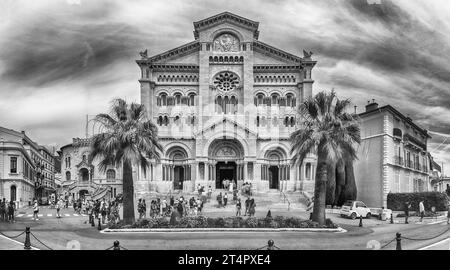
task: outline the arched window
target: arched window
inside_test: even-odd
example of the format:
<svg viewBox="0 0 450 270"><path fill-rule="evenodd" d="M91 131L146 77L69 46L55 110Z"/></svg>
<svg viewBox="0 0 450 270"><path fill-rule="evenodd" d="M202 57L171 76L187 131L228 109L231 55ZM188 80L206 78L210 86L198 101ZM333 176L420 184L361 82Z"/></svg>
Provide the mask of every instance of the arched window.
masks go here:
<svg viewBox="0 0 450 270"><path fill-rule="evenodd" d="M284 121L284 125L287 127L289 124L289 118L287 117L285 117Z"/></svg>
<svg viewBox="0 0 450 270"><path fill-rule="evenodd" d="M191 125L194 125L195 123L195 116L192 116L191 119Z"/></svg>
<svg viewBox="0 0 450 270"><path fill-rule="evenodd" d="M233 96L231 98L231 113L233 114L237 113L236 112L237 99Z"/></svg>
<svg viewBox="0 0 450 270"><path fill-rule="evenodd" d="M216 103L216 110L218 113L222 113L223 112L222 103L222 98L220 95L218 98L217 96Z"/></svg>
<svg viewBox="0 0 450 270"><path fill-rule="evenodd" d="M264 95L262 94L258 94L257 99L257 105L263 105L264 101Z"/></svg>
<svg viewBox="0 0 450 270"><path fill-rule="evenodd" d="M288 107L292 107L292 95L288 94L286 97L286 106Z"/></svg>
<svg viewBox="0 0 450 270"><path fill-rule="evenodd" d="M188 106L195 106L195 94L190 94L188 100Z"/></svg>
<svg viewBox="0 0 450 270"><path fill-rule="evenodd" d="M272 121L272 125L275 126L277 126L278 122L278 118L277 117L273 117Z"/></svg>
<svg viewBox="0 0 450 270"><path fill-rule="evenodd" d="M229 100L228 96L225 96L224 101L223 99L224 106L223 104L223 109L225 114L229 113Z"/></svg>
<svg viewBox="0 0 450 270"><path fill-rule="evenodd" d="M116 178L116 174L115 170L111 169L108 169L106 173L106 178L109 179L114 179Z"/></svg>
<svg viewBox="0 0 450 270"><path fill-rule="evenodd" d="M66 181L70 181L71 179L71 175L70 171L67 171L66 174Z"/></svg>
<svg viewBox="0 0 450 270"><path fill-rule="evenodd" d="M181 103L181 94L176 94L175 97L175 105L180 105Z"/></svg>
<svg viewBox="0 0 450 270"><path fill-rule="evenodd" d="M307 179L311 179L311 163L306 163L305 168L305 178Z"/></svg>
<svg viewBox="0 0 450 270"><path fill-rule="evenodd" d="M295 118L293 117L291 117L290 121L291 127L294 127L295 125Z"/></svg>
<svg viewBox="0 0 450 270"><path fill-rule="evenodd" d="M277 105L278 103L279 98L277 94L273 94L271 98L272 98L271 101L272 101L272 105Z"/></svg>
<svg viewBox="0 0 450 270"><path fill-rule="evenodd" d="M159 116L157 122L158 125L161 126L163 122L163 120L162 116Z"/></svg>
<svg viewBox="0 0 450 270"><path fill-rule="evenodd" d="M260 118L258 115L256 118L256 124L258 128L260 125Z"/></svg>
<svg viewBox="0 0 450 270"><path fill-rule="evenodd" d="M163 106L167 106L167 95L163 93L164 94L160 94L160 105Z"/></svg>
<svg viewBox="0 0 450 270"><path fill-rule="evenodd" d="M164 116L164 125L167 126L169 122L168 116Z"/></svg>
<svg viewBox="0 0 450 270"><path fill-rule="evenodd" d="M178 120L180 120L180 116L175 116L174 119L174 123L175 125L179 125L180 121Z"/></svg>

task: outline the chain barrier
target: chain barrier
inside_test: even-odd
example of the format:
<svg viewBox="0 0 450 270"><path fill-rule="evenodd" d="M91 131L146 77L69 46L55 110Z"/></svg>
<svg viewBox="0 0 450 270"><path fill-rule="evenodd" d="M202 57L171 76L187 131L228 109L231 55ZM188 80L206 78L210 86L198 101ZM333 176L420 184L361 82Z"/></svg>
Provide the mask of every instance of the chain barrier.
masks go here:
<svg viewBox="0 0 450 270"><path fill-rule="evenodd" d="M396 238L393 239L386 244L380 247L380 249L382 249L386 247L396 240Z"/></svg>
<svg viewBox="0 0 450 270"><path fill-rule="evenodd" d="M404 237L402 236L401 238L406 240L419 241L424 241L431 240L443 235L447 232L450 231L450 227L443 232L433 237L419 239Z"/></svg>
<svg viewBox="0 0 450 270"><path fill-rule="evenodd" d="M3 234L5 233L0 232L0 235L2 235L8 238L13 239L17 238L24 234L25 232L24 230L23 232L16 236L10 236Z"/></svg>
<svg viewBox="0 0 450 270"><path fill-rule="evenodd" d="M30 233L34 238L34 239L44 246L45 247L50 250L54 250L48 246L38 239L34 234L30 232Z"/></svg>
<svg viewBox="0 0 450 270"><path fill-rule="evenodd" d="M393 239L387 243L380 247L382 248L379 249L382 249L386 247L392 243L393 242L397 240L397 249L401 249L401 241L402 239L406 240L415 241L426 241L430 240L435 239L443 235L449 231L450 231L450 227L444 231L435 236L426 238L412 238L401 236L401 234L397 233L397 236Z"/></svg>

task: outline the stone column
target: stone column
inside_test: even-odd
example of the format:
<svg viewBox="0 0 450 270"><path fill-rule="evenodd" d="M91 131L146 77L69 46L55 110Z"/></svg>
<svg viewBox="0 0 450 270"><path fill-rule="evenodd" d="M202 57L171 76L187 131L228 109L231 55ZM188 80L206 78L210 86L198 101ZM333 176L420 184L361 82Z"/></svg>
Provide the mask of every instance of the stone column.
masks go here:
<svg viewBox="0 0 450 270"><path fill-rule="evenodd" d="M205 170L204 174L204 178L203 180L209 181L209 163L206 163L205 161L205 167L204 165Z"/></svg>

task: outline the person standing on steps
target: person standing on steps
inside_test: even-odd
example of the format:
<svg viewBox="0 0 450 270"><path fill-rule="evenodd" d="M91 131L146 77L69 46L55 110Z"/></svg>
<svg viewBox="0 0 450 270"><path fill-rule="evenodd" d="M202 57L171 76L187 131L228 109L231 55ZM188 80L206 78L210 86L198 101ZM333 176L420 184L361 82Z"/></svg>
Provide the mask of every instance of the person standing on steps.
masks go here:
<svg viewBox="0 0 450 270"><path fill-rule="evenodd" d="M223 199L224 205L224 207L226 207L228 199L227 191L226 193L225 191Z"/></svg>

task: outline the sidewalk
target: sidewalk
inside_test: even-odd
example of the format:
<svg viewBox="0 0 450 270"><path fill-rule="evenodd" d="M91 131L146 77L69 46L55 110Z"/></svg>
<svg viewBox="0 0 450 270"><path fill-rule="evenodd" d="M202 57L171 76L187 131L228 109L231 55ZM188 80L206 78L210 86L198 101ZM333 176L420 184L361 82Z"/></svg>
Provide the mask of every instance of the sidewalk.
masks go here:
<svg viewBox="0 0 450 270"><path fill-rule="evenodd" d="M12 240L0 234L0 250L24 250L24 244L14 240Z"/></svg>

